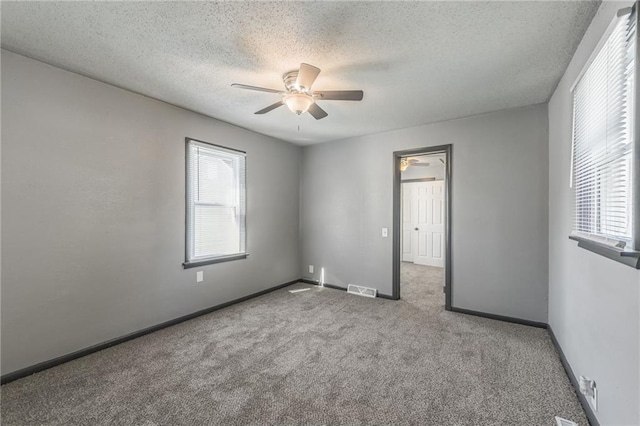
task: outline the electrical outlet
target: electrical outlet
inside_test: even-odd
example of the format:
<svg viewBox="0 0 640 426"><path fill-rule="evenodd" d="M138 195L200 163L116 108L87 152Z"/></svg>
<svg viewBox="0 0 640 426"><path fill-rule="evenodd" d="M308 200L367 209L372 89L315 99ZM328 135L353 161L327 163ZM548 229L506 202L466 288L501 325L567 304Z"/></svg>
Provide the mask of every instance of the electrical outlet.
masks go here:
<svg viewBox="0 0 640 426"><path fill-rule="evenodd" d="M585 397L593 409L597 411L598 407L597 402L597 391L596 382L588 377L584 376L580 376L579 381L579 390Z"/></svg>
<svg viewBox="0 0 640 426"><path fill-rule="evenodd" d="M314 273L314 267L313 265L309 265L308 268L309 273Z"/></svg>
<svg viewBox="0 0 640 426"><path fill-rule="evenodd" d="M197 271L196 276L196 282L198 283L203 282L203 271Z"/></svg>
<svg viewBox="0 0 640 426"><path fill-rule="evenodd" d="M382 237L388 237L388 228L382 228Z"/></svg>

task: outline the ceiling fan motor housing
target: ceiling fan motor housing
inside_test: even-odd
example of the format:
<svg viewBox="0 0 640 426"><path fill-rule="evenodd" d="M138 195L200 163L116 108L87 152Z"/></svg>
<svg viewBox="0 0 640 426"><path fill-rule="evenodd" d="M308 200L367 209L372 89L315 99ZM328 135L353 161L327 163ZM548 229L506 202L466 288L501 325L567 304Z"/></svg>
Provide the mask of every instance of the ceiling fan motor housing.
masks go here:
<svg viewBox="0 0 640 426"><path fill-rule="evenodd" d="M298 70L293 70L288 72L283 75L283 81L287 92L292 93L304 93L309 95L311 94L309 88L299 87L297 84Z"/></svg>
<svg viewBox="0 0 640 426"><path fill-rule="evenodd" d="M309 109L310 105L314 103L313 97L310 91L306 88L298 86L297 81L299 70L294 70L288 72L283 75L283 81L287 92L284 96L283 100L290 110L296 114L299 115L305 112Z"/></svg>

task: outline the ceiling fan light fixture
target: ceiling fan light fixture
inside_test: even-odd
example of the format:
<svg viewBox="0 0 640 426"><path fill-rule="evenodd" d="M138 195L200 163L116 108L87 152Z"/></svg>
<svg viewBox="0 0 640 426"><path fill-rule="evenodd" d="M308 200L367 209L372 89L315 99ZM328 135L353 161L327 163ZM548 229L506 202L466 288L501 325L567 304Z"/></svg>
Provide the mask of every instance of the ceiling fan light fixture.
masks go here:
<svg viewBox="0 0 640 426"><path fill-rule="evenodd" d="M295 93L285 95L284 102L290 110L298 115L307 112L310 107L314 102L314 100L312 96L302 93Z"/></svg>
<svg viewBox="0 0 640 426"><path fill-rule="evenodd" d="M409 164L409 162L406 158L402 158L400 162L400 171L404 171L408 168Z"/></svg>
<svg viewBox="0 0 640 426"><path fill-rule="evenodd" d="M328 113L319 106L316 100L329 101L361 101L363 98L363 90L313 91L311 89L321 70L314 66L305 63L301 63L299 69L290 71L283 75L284 91L242 84L232 84L232 87L244 89L278 94L282 96L281 100L254 113L258 115L265 114L276 109L286 104L291 111L298 115L308 112L311 116L317 120L327 117Z"/></svg>

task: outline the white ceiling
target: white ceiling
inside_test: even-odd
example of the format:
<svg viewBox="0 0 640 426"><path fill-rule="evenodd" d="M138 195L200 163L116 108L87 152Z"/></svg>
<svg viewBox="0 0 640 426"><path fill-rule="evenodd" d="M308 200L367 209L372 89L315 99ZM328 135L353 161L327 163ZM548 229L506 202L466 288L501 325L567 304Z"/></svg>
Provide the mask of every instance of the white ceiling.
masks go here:
<svg viewBox="0 0 640 426"><path fill-rule="evenodd" d="M565 69L596 10L598 2L376 2L49 2L1 2L2 48L262 133L303 145L412 126L547 101ZM317 90L362 89L365 93L363 102L319 101L330 116L317 122L308 114L298 117L283 107L263 116L252 113L280 99L278 95L230 88L233 82L282 89L282 73L297 68L302 61L323 69L313 88Z"/></svg>

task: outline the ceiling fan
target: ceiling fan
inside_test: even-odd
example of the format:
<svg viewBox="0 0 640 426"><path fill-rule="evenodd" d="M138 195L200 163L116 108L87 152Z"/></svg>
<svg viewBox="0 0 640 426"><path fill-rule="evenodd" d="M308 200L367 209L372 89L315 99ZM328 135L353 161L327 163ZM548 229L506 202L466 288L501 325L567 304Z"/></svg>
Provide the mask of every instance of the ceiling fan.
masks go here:
<svg viewBox="0 0 640 426"><path fill-rule="evenodd" d="M273 110L283 105L287 105L290 110L298 115L308 112L317 120L325 118L328 114L315 102L321 100L330 100L361 101L363 98L363 91L359 90L335 91L312 91L311 88L321 70L314 66L302 62L298 70L289 71L283 75L283 80L285 88L283 91L234 83L232 87L278 94L282 96L281 100L254 113L257 114L264 114Z"/></svg>
<svg viewBox="0 0 640 426"><path fill-rule="evenodd" d="M405 171L408 167L413 166L417 166L426 167L430 165L430 163L426 162L420 162L420 160L415 158L402 158L400 161L400 169L401 171Z"/></svg>

